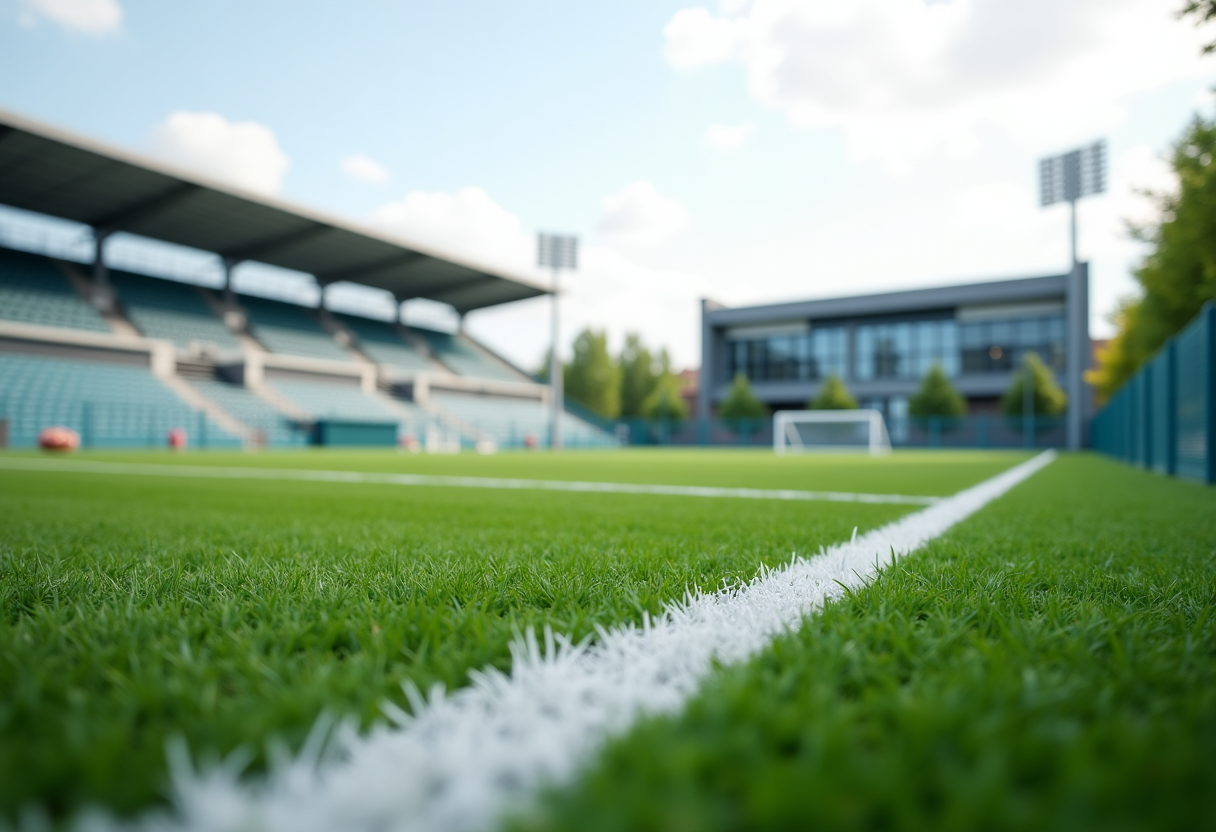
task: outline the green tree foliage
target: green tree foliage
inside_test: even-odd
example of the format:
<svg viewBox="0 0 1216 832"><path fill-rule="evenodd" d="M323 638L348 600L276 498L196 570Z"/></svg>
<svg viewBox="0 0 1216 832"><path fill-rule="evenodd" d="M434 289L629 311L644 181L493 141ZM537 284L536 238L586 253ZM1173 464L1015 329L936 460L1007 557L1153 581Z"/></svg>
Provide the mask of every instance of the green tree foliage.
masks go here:
<svg viewBox="0 0 1216 832"><path fill-rule="evenodd" d="M573 345L573 359L563 369L564 393L568 396L599 415L613 419L620 413L620 370L608 353L606 333L585 329L576 338Z"/></svg>
<svg viewBox="0 0 1216 832"><path fill-rule="evenodd" d="M841 378L835 374L830 374L821 385L817 394L808 404L809 408L815 410L849 410L856 409L858 405L856 401Z"/></svg>
<svg viewBox="0 0 1216 832"><path fill-rule="evenodd" d="M550 374L551 348L546 348L545 352L537 369L532 373L533 377L537 382L545 384L549 383Z"/></svg>
<svg viewBox="0 0 1216 832"><path fill-rule="evenodd" d="M1011 417L1019 417L1023 415L1024 403L1024 387L1028 373L1031 380L1032 410L1035 416L1057 416L1063 414L1067 405L1067 394L1056 384L1053 374L1043 363L1037 354L1032 352L1027 354L1021 370L1015 376L1013 383L1001 399L1001 413Z"/></svg>
<svg viewBox="0 0 1216 832"><path fill-rule="evenodd" d="M655 390L660 374L656 371L654 357L636 333L626 334L625 342L619 358L620 376L620 416L627 418L643 416L643 404Z"/></svg>
<svg viewBox="0 0 1216 832"><path fill-rule="evenodd" d="M940 366L935 363L922 380L919 388L909 401L909 414L916 418L939 417L960 417L966 414L966 403L963 397L953 386Z"/></svg>
<svg viewBox="0 0 1216 832"><path fill-rule="evenodd" d="M1197 18L1197 25L1216 19L1216 0L1188 0L1180 12L1180 16L1192 15ZM1216 51L1216 42L1209 42L1204 49L1205 54Z"/></svg>
<svg viewBox="0 0 1216 832"><path fill-rule="evenodd" d="M1176 192L1150 194L1157 203L1160 220L1156 225L1132 229L1133 235L1152 245L1152 249L1134 274L1143 291L1138 298L1126 300L1111 319L1118 329L1108 346L1097 354L1098 367L1085 376L1103 399L1112 395L1171 336L1183 329L1206 302L1216 298L1216 121L1196 116L1172 149L1170 162L1179 184ZM1180 14L1194 16L1199 24L1216 19L1216 0L1189 0ZM1216 44L1209 44L1204 51L1216 51Z"/></svg>
<svg viewBox="0 0 1216 832"><path fill-rule="evenodd" d="M767 406L755 396L747 379L743 374L739 373L734 378L730 391L718 408L718 416L725 420L762 419L767 417L769 412Z"/></svg>
<svg viewBox="0 0 1216 832"><path fill-rule="evenodd" d="M679 376L667 372L659 377L654 389L642 404L642 414L649 420L658 422L663 421L675 424L683 422L688 417L688 407L681 395L682 385Z"/></svg>

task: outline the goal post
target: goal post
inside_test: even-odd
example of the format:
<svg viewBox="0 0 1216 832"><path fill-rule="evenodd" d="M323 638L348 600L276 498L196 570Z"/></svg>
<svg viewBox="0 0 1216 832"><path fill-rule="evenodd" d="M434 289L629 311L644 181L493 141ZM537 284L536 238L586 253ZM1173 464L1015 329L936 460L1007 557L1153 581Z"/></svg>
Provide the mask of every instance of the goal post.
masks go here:
<svg viewBox="0 0 1216 832"><path fill-rule="evenodd" d="M774 452L778 454L812 452L853 451L877 455L890 452L891 446L887 429L881 412L874 409L851 410L791 410L777 411L773 416L773 432Z"/></svg>

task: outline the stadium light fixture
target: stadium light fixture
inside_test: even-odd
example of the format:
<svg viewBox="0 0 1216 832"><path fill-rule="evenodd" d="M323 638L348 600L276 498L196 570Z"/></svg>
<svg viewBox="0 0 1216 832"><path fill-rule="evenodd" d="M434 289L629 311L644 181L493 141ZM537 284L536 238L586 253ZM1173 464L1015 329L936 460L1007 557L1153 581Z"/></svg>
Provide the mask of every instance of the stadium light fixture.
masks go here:
<svg viewBox="0 0 1216 832"><path fill-rule="evenodd" d="M1073 266L1077 266L1077 232L1076 201L1082 197L1102 193L1106 190L1106 167L1107 153L1105 140L1100 140L1090 145L1063 154L1039 160L1041 206L1045 207L1064 201L1069 202L1071 215L1071 253Z"/></svg>
<svg viewBox="0 0 1216 832"><path fill-rule="evenodd" d="M559 276L562 269L577 270L578 239L574 236L565 236L540 233L538 237L538 266L552 268L553 274L553 283L550 368L551 408L550 433L550 447L555 450L561 449L561 415L563 407L563 382L559 351Z"/></svg>

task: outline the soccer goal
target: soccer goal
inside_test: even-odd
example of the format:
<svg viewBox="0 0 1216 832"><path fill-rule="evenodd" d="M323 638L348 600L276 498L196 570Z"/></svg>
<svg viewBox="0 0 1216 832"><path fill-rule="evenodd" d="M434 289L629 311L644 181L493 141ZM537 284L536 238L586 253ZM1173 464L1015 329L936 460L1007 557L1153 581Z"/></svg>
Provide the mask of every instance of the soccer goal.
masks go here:
<svg viewBox="0 0 1216 832"><path fill-rule="evenodd" d="M890 452L891 446L887 429L881 412L873 409L852 410L813 410L779 411L773 415L774 450L775 454L834 451L857 451L877 455Z"/></svg>

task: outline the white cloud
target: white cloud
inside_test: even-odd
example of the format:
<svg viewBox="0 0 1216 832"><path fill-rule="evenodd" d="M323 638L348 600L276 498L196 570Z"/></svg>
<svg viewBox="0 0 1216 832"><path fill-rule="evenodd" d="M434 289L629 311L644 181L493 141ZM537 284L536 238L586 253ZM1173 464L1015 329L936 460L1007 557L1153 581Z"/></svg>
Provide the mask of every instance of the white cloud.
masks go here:
<svg viewBox="0 0 1216 832"><path fill-rule="evenodd" d="M615 344L621 344L625 331L640 331L649 344L668 347L682 365L699 363L696 352L699 336L699 297L704 293L703 280L691 273L648 268L599 244L581 246L578 271L562 275L562 349L567 349L577 331L587 326L608 330ZM386 204L373 213L373 221L422 244L529 279L540 285L549 285L551 274L535 266L535 234L513 213L497 204L484 190L472 186L456 192L409 192L400 200ZM549 345L549 302L538 299L479 311L468 320L474 334L530 370Z"/></svg>
<svg viewBox="0 0 1216 832"><path fill-rule="evenodd" d="M176 111L155 128L152 142L153 150L167 160L201 174L223 180L249 190L269 194L276 194L291 162L279 146L273 131L264 125L250 121L232 123L216 113Z"/></svg>
<svg viewBox="0 0 1216 832"><path fill-rule="evenodd" d="M68 29L92 35L102 35L120 30L123 17L123 10L117 0L24 0L21 20L24 25L31 25L41 17Z"/></svg>
<svg viewBox="0 0 1216 832"><path fill-rule="evenodd" d="M754 130L754 125L748 122L733 126L720 124L711 124L707 130L704 139L707 146L720 151L731 151L739 149L743 146Z"/></svg>
<svg viewBox="0 0 1216 832"><path fill-rule="evenodd" d="M518 217L495 203L482 188L467 187L455 193L413 191L408 193L400 200L386 204L373 213L373 221L410 239L485 265L511 270L516 273L527 274L532 268L535 255L535 242Z"/></svg>
<svg viewBox="0 0 1216 832"><path fill-rule="evenodd" d="M957 0L947 3L927 3L922 0L758 0L740 17L716 17L704 8L685 9L673 16L665 29L667 60L678 69L737 60L746 70L752 95L761 103L784 112L800 128L841 130L854 160L876 158L895 168L905 167L911 159L941 147L956 152L972 149L981 131L994 128L1041 148L1092 137L1121 121L1128 97L1180 80L1203 77L1206 70L1198 52L1206 34L1176 19L1173 7L1158 0Z"/></svg>
<svg viewBox="0 0 1216 832"><path fill-rule="evenodd" d="M590 244L580 251L580 267L575 273L563 273L561 300L561 340L563 356L569 359L569 346L575 335L585 327L608 331L611 350L620 349L626 332L638 332L651 348L667 347L677 367L699 366L700 317L699 298L706 294L706 280L688 271L649 268L605 247ZM525 367L533 370L549 345L550 301L546 299L494 307L476 312L468 321L472 333Z"/></svg>
<svg viewBox="0 0 1216 832"><path fill-rule="evenodd" d="M607 240L627 245L644 246L654 245L670 237L688 225L688 213L681 201L661 195L650 182L639 181L630 184L619 194L609 195L602 200L603 213L598 226L599 233Z"/></svg>
<svg viewBox="0 0 1216 832"><path fill-rule="evenodd" d="M680 69L688 69L703 65L723 62L733 57L737 50L742 31L734 21L715 18L708 9L698 7L677 12L664 28L665 44L665 55L669 63Z"/></svg>
<svg viewBox="0 0 1216 832"><path fill-rule="evenodd" d="M342 171L356 180L377 184L387 182L390 177L390 173L384 166L364 154L353 154L342 158L339 163Z"/></svg>

